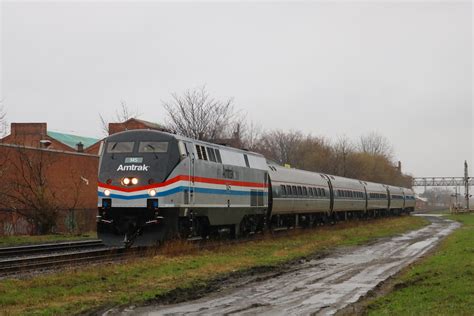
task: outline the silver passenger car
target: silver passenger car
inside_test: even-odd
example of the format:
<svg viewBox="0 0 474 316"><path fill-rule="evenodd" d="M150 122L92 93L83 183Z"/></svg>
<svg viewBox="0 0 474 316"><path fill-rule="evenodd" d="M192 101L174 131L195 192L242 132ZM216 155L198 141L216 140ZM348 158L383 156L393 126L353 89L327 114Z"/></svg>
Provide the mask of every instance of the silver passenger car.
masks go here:
<svg viewBox="0 0 474 316"><path fill-rule="evenodd" d="M334 190L334 203L333 210L334 212L349 211L366 211L366 202L365 187L362 181L343 177L333 176L328 176L331 181L333 192Z"/></svg>
<svg viewBox="0 0 474 316"><path fill-rule="evenodd" d="M415 209L416 200L414 191L412 189L404 188L403 191L405 199L405 204L404 208L408 211L414 211Z"/></svg>
<svg viewBox="0 0 474 316"><path fill-rule="evenodd" d="M272 190L272 215L291 214L300 214L318 212L329 213L330 209L330 190L328 181L325 175L307 171L287 168L271 164L269 166L269 175L271 180Z"/></svg>
<svg viewBox="0 0 474 316"><path fill-rule="evenodd" d="M367 211L378 210L389 210L389 204L387 187L382 184L370 182L364 182L367 194Z"/></svg>
<svg viewBox="0 0 474 316"><path fill-rule="evenodd" d="M390 209L393 210L403 210L405 206L405 198L403 190L403 188L392 186L387 186L390 194Z"/></svg>

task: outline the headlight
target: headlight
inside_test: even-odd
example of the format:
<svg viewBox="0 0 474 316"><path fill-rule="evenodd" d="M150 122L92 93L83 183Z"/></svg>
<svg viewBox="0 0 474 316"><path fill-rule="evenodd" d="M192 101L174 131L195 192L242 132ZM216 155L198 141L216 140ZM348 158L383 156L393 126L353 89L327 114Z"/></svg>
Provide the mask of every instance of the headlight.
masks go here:
<svg viewBox="0 0 474 316"><path fill-rule="evenodd" d="M151 196L155 196L156 195L156 191L153 189L152 189L148 191L149 195Z"/></svg>
<svg viewBox="0 0 474 316"><path fill-rule="evenodd" d="M138 183L138 179L136 178L132 178L131 181L132 184L135 185Z"/></svg>
<svg viewBox="0 0 474 316"><path fill-rule="evenodd" d="M105 191L104 189L104 195L106 196L110 196L110 192L111 194L110 190L106 189Z"/></svg>
<svg viewBox="0 0 474 316"><path fill-rule="evenodd" d="M130 183L130 179L128 178L124 178L122 181L124 185L129 185Z"/></svg>

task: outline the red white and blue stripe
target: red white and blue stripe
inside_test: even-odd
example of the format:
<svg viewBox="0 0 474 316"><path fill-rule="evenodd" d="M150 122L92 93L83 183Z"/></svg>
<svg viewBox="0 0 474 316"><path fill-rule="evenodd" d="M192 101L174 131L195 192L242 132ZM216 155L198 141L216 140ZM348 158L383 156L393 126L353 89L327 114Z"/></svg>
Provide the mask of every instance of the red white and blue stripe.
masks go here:
<svg viewBox="0 0 474 316"><path fill-rule="evenodd" d="M266 189L268 185L264 183L240 181L233 180L202 177L192 177L185 175L180 175L159 183L154 183L149 185L141 186L124 187L111 185L100 182L98 184L98 193L99 197L107 197L116 199L129 200L142 199L150 197L148 192L152 189L156 191L155 197L163 197L185 191L190 189L190 181L194 179L194 184L192 187L194 193L213 194L222 194L248 196L251 194L251 190L264 190L263 194L266 194ZM110 196L105 196L104 191L107 189L110 191Z"/></svg>

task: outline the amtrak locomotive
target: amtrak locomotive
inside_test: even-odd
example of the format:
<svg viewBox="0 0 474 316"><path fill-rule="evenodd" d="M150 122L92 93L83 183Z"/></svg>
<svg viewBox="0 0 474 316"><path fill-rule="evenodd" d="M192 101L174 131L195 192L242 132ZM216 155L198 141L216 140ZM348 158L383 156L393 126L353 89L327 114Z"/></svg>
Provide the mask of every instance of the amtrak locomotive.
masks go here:
<svg viewBox="0 0 474 316"><path fill-rule="evenodd" d="M282 167L268 161L260 154L192 139L159 131L147 130L131 130L112 135L105 139L101 148L99 169L97 230L99 238L109 245L152 245L174 237L186 238L228 234L235 236L251 234L268 228L275 229L302 226L310 226L356 217L371 217L381 215L407 213L413 210L415 205L414 192L410 189Z"/></svg>

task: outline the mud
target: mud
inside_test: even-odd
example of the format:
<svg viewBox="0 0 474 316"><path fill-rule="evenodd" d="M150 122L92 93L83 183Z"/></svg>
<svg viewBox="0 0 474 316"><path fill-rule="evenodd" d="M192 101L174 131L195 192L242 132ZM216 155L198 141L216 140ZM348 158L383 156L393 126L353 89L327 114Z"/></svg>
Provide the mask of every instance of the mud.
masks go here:
<svg viewBox="0 0 474 316"><path fill-rule="evenodd" d="M198 290L195 297L204 296L197 300L171 305L163 305L163 302L173 303L173 299L161 301L161 305L155 305L137 308L133 307L120 310L108 310L105 315L126 315L130 314L147 315L261 315L332 315L339 311L347 312L349 306L376 289L383 282L434 248L440 240L459 227L459 223L435 216L425 215L432 223L427 227L395 237L382 239L369 245L347 248L340 248L325 257L299 261L287 266L284 274L282 270L257 273L237 279L220 279L220 286L215 283L207 288Z"/></svg>

